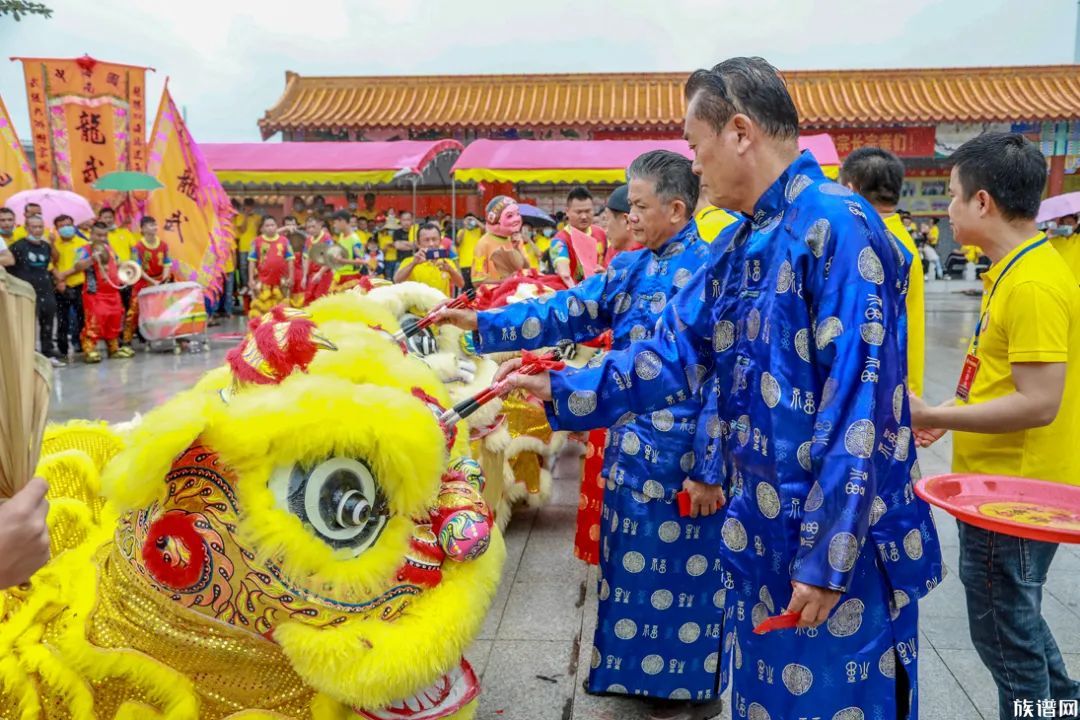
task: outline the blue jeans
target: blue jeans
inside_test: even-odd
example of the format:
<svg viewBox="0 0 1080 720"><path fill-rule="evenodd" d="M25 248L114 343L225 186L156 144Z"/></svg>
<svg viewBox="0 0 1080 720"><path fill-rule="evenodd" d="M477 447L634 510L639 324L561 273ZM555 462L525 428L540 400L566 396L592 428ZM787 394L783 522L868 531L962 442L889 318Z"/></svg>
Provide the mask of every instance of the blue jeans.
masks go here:
<svg viewBox="0 0 1080 720"><path fill-rule="evenodd" d="M1029 716L1021 712L1022 705L1048 699L1063 700L1080 698L1080 683L1069 678L1061 653L1041 612L1043 589L1052 560L1058 548L1056 544L1034 541L984 530L959 521L960 577L966 590L970 634L974 645L984 664L990 671L998 688L1000 719L1005 720Z"/></svg>
<svg viewBox="0 0 1080 720"><path fill-rule="evenodd" d="M233 306L234 302L233 298L234 288L234 272L229 272L224 275L222 294L217 303L217 311L222 312L227 316L231 317L233 313Z"/></svg>

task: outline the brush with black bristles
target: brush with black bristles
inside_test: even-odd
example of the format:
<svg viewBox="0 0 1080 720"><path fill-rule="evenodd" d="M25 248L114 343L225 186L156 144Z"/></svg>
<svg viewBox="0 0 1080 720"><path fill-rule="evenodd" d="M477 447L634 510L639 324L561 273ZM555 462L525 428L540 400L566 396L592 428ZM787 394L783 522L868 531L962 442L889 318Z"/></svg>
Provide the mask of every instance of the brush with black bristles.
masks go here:
<svg viewBox="0 0 1080 720"><path fill-rule="evenodd" d="M523 364L509 375L473 396L462 401L443 413L438 420L443 427L450 427L474 413L481 407L495 398L504 395L510 389L509 384L510 376L514 374L535 375L545 370L560 369L564 366L561 351L557 349L542 355L533 355L527 352L523 355Z"/></svg>
<svg viewBox="0 0 1080 720"><path fill-rule="evenodd" d="M409 338L417 334L435 322L437 313L444 309L462 309L470 307L475 299L476 293L475 288L469 288L463 293L454 298L437 305L416 323L407 328L403 328L392 335L397 343L403 343Z"/></svg>

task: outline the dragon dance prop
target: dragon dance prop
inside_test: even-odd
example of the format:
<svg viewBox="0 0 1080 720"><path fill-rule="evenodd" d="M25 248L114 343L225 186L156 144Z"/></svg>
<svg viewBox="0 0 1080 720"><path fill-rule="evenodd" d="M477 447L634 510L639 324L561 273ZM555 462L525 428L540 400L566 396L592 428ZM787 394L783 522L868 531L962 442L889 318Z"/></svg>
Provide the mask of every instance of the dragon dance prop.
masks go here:
<svg viewBox="0 0 1080 720"><path fill-rule="evenodd" d="M130 719L309 718L313 720L465 720L474 714L479 683L462 654L477 633L496 589L505 550L487 503L484 473L470 455L465 424L439 425L451 403L446 384L428 364L390 339L399 328L396 316L376 300L345 293L322 298L304 312L277 307L254 323L227 363L124 430L84 421L47 429L38 472L50 481L52 560L24 586L0 592L0 718Z"/></svg>

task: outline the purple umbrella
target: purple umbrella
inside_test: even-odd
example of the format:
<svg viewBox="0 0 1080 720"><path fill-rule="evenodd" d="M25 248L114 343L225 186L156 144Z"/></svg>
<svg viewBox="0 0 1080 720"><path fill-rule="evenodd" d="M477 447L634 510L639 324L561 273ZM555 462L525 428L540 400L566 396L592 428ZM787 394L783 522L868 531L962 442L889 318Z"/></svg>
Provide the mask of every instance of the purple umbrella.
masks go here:
<svg viewBox="0 0 1080 720"><path fill-rule="evenodd" d="M1080 191L1063 194L1050 198L1042 202L1035 222L1041 223L1068 215L1080 214Z"/></svg>
<svg viewBox="0 0 1080 720"><path fill-rule="evenodd" d="M554 218L544 211L533 205L523 203L519 203L520 213L524 221L532 225L549 225L554 226L557 224Z"/></svg>

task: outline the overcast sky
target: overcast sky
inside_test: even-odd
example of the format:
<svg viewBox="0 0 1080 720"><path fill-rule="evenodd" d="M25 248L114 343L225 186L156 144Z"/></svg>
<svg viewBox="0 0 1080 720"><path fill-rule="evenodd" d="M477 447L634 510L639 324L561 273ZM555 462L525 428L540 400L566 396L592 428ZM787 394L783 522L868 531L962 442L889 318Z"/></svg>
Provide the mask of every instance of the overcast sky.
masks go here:
<svg viewBox="0 0 1080 720"><path fill-rule="evenodd" d="M543 72L688 71L735 55L760 54L782 69L867 68L1042 64L1072 63L1077 23L1077 0L639 0L548 0L526 3L499 0L125 0L43 0L55 10L52 20L0 18L0 45L5 56L72 57L87 53L101 60L153 66L147 89L149 126L166 75L177 103L185 108L196 141L255 141L260 139L256 122L283 92L286 69L305 75L372 75ZM24 141L28 125L21 65L0 59L0 92Z"/></svg>

